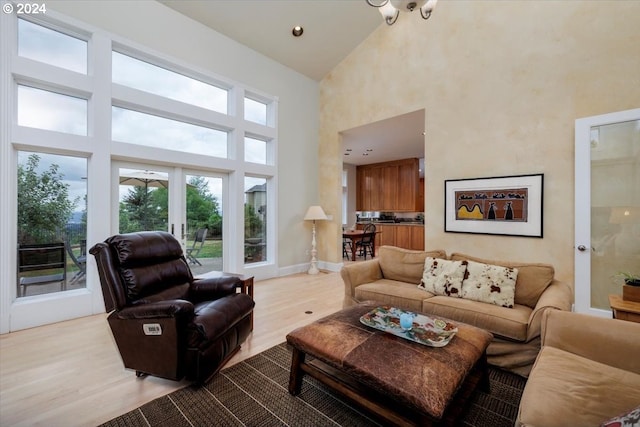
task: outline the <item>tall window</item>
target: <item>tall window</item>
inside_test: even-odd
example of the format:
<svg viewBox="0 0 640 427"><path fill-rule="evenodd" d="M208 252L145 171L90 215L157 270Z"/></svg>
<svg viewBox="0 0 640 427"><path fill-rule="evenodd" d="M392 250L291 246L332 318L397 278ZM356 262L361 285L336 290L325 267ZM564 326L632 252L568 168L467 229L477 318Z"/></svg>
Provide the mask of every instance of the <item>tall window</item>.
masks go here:
<svg viewBox="0 0 640 427"><path fill-rule="evenodd" d="M87 159L43 153L19 151L18 156L17 186L18 190L18 258L19 262L18 281L18 296L29 296L85 287L86 283L85 279L87 220Z"/></svg>
<svg viewBox="0 0 640 427"><path fill-rule="evenodd" d="M266 261L267 257L266 249L267 239L267 180L264 178L245 176L245 196L244 213L245 221L244 234L245 238L244 253L245 263L249 264Z"/></svg>

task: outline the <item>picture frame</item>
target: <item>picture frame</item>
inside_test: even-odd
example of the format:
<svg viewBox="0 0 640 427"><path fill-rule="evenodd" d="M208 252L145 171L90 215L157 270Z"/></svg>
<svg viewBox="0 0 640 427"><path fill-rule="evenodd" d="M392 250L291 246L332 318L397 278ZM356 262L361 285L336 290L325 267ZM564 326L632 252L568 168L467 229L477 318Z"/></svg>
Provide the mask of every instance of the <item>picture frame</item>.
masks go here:
<svg viewBox="0 0 640 427"><path fill-rule="evenodd" d="M543 192L544 174L531 174L510 176L445 180L445 232L484 234L543 238Z"/></svg>

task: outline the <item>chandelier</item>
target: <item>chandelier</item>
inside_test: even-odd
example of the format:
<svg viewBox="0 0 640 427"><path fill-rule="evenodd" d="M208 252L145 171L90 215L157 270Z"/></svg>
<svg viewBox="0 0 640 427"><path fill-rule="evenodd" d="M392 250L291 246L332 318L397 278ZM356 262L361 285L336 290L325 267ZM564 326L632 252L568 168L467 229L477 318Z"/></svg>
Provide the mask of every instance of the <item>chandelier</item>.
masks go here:
<svg viewBox="0 0 640 427"><path fill-rule="evenodd" d="M406 11L413 12L416 8L420 10L421 15L425 20L429 18L438 0L366 0L369 5L377 8L385 20L388 25L393 25L396 21L399 15L400 11Z"/></svg>

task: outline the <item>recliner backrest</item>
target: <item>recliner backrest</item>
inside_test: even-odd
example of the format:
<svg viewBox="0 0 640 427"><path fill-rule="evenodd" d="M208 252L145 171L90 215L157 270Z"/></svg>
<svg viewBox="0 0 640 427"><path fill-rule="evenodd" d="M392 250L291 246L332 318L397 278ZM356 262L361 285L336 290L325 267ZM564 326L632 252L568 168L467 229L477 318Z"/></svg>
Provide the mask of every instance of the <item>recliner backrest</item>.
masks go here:
<svg viewBox="0 0 640 427"><path fill-rule="evenodd" d="M91 249L91 253L96 256L107 310L123 308L123 306L164 299L186 299L189 285L194 279L185 259L179 242L168 232L139 232L111 236L102 244L98 244Z"/></svg>

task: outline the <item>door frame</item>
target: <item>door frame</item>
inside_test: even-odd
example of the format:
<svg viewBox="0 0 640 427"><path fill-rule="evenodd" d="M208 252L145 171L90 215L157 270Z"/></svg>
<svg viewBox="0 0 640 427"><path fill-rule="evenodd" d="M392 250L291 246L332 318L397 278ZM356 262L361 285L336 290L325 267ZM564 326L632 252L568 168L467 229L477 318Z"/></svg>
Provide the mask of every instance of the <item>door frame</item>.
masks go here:
<svg viewBox="0 0 640 427"><path fill-rule="evenodd" d="M591 254L592 250L591 239L591 171L590 136L592 127L636 120L640 120L640 108L577 119L575 123L575 196L574 205L575 209L574 274L575 282L574 291L575 311L602 317L612 317L611 311L591 307Z"/></svg>

